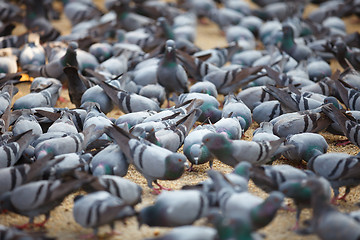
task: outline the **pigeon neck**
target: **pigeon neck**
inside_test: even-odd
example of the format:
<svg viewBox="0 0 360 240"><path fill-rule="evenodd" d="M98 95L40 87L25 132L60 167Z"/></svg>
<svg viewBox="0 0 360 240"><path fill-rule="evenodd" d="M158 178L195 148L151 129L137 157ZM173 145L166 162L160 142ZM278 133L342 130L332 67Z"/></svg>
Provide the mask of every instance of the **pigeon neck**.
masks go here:
<svg viewBox="0 0 360 240"><path fill-rule="evenodd" d="M164 65L168 67L175 67L177 65L176 60L176 56L175 49L172 49L169 51L166 50L164 57L163 64Z"/></svg>
<svg viewBox="0 0 360 240"><path fill-rule="evenodd" d="M251 213L250 213L253 224L256 229L259 228L263 227L270 223L274 217L279 207L275 205L268 199L266 199L263 203L251 210Z"/></svg>
<svg viewBox="0 0 360 240"><path fill-rule="evenodd" d="M282 42L282 48L286 50L287 50L291 49L294 45L295 44L294 41L293 34L289 33L291 32L284 31L284 34Z"/></svg>
<svg viewBox="0 0 360 240"><path fill-rule="evenodd" d="M312 158L316 158L318 156L323 154L323 151L320 150L318 146L311 146L310 149L309 147L305 153L304 159L307 163Z"/></svg>

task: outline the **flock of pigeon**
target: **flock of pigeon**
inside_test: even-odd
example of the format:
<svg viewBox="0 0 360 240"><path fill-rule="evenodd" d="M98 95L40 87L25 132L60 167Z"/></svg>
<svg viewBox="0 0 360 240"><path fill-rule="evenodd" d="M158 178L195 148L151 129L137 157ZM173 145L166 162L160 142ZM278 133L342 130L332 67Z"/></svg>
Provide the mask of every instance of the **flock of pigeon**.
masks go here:
<svg viewBox="0 0 360 240"><path fill-rule="evenodd" d="M41 232L29 232L22 229L45 227L52 210L61 204L68 195L76 193L72 210L74 221L85 228L92 228L96 238L100 226L109 225L115 234L115 223L135 216L139 224L154 227L173 227L169 233L154 239L173 240L262 239L267 237L255 232L271 223L279 209L291 210L284 202L285 197L293 199L296 206L296 219L293 230L302 235L315 234L322 239L360 239L360 211L345 213L339 211L335 205L338 200L345 199L351 188L360 185L360 156L343 153L327 153L328 143L319 131L346 136L351 144L360 147L360 33L347 34L342 17L360 14L360 0L311 1L319 6L304 19L303 10L310 1L253 0L260 8L252 9L247 1L233 0L182 0L175 3L152 0L104 0L104 10L100 10L91 0L62 1L64 13L72 24L71 34L63 35L50 23L61 15L51 0L23 0L18 1L0 1L0 46L3 54L0 58L0 129L1 133L0 158L0 214L15 213L29 218L29 223L14 227L0 226L0 239L50 239ZM228 42L227 47L204 50L195 44L197 22L202 23L207 19L216 23ZM159 184L158 180L170 181L180 179L186 171L192 171L202 164L208 164L207 179L195 185L184 185L181 190L172 191ZM146 190L125 177L131 164L148 181ZM14 100L23 73L32 77L30 93ZM77 107L73 109L54 107L64 86L68 89L70 100ZM158 195L154 203L141 208L137 207L145 190ZM269 193L265 200L247 191L250 179L260 188ZM215 160L234 168L227 174L211 169ZM300 214L304 208L312 208L312 217L299 226ZM254 122L258 123L251 141L243 140L244 134ZM21 35L13 35L12 31L19 21L29 30ZM105 116L116 107L124 114L115 119ZM345 71L331 69L329 61L338 61ZM286 158L290 164L271 165L278 158ZM204 226L192 225L198 219L207 219ZM45 215L44 222L35 223L34 217ZM345 196L339 197L339 187L345 187Z"/></svg>

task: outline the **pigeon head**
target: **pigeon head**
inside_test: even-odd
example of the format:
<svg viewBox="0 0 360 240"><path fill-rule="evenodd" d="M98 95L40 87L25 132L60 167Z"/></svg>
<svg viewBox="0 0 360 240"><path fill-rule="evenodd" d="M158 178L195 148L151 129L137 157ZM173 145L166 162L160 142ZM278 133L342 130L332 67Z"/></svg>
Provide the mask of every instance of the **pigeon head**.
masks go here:
<svg viewBox="0 0 360 240"><path fill-rule="evenodd" d="M161 207L162 205L158 203L157 204L143 208L137 215L138 222L139 224L139 228L144 224L148 225L149 226L161 226L161 217L158 216L162 214L161 213L166 211L167 210Z"/></svg>
<svg viewBox="0 0 360 240"><path fill-rule="evenodd" d="M233 172L238 175L244 177L248 179L250 175L250 171L252 167L252 164L248 162L244 161L236 165Z"/></svg>
<svg viewBox="0 0 360 240"><path fill-rule="evenodd" d="M172 180L177 179L183 174L185 169L184 167L188 165L186 157L182 154L178 153L173 153L166 157L165 162L166 170L165 174L165 178L168 180Z"/></svg>
<svg viewBox="0 0 360 240"><path fill-rule="evenodd" d="M215 153L219 151L221 151L230 147L231 142L224 134L214 133L210 133L205 135L202 141L207 148L211 151Z"/></svg>
<svg viewBox="0 0 360 240"><path fill-rule="evenodd" d="M100 165L96 166L92 173L95 176L109 175L113 175L114 174L113 170L111 166L107 164L98 164Z"/></svg>

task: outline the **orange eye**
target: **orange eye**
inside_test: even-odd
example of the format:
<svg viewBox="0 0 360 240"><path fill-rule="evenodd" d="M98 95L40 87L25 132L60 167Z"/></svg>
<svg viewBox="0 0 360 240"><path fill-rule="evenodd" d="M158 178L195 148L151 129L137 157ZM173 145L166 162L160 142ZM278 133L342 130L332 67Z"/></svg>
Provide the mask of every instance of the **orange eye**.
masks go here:
<svg viewBox="0 0 360 240"><path fill-rule="evenodd" d="M179 162L182 162L182 159L178 159Z"/></svg>

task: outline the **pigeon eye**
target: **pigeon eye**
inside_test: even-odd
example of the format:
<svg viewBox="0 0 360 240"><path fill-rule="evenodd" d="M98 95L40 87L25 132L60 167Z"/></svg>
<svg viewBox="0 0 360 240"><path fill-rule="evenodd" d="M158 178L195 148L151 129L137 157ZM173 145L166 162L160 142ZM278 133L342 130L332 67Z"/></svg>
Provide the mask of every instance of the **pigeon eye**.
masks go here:
<svg viewBox="0 0 360 240"><path fill-rule="evenodd" d="M178 159L179 162L182 162L182 159Z"/></svg>

